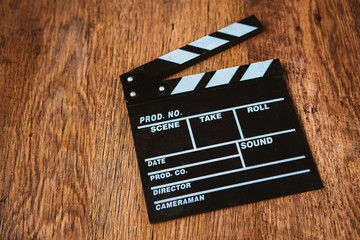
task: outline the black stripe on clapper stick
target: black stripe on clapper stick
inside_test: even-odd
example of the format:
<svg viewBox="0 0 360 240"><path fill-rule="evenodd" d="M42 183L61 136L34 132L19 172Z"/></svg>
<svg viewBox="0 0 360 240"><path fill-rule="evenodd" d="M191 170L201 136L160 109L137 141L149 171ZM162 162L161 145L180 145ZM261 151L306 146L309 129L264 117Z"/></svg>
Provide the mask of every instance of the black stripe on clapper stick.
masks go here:
<svg viewBox="0 0 360 240"><path fill-rule="evenodd" d="M159 96L159 88L162 84L162 79L182 70L212 56L229 48L256 35L262 31L262 25L255 16L251 16L239 21L219 30L216 32L195 41L179 49L177 49L154 60L128 72L120 76L125 94L125 99L129 104L152 99Z"/></svg>

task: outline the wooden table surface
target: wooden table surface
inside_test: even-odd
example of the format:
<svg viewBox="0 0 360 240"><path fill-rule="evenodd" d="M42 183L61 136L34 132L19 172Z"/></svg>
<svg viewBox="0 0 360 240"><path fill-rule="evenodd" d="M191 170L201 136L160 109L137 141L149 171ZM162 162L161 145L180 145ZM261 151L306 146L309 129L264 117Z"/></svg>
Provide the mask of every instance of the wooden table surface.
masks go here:
<svg viewBox="0 0 360 240"><path fill-rule="evenodd" d="M0 239L314 239L360 239L360 37L360 4L359 0L239 1L226 0L216 1L133 1L65 1L40 1L0 0ZM256 15L265 26L265 31L256 37L223 52L177 74L181 76L275 58L279 58L286 72L285 78L324 185L324 189L210 212L156 224L149 224L126 107L119 75L186 44L252 14Z"/></svg>

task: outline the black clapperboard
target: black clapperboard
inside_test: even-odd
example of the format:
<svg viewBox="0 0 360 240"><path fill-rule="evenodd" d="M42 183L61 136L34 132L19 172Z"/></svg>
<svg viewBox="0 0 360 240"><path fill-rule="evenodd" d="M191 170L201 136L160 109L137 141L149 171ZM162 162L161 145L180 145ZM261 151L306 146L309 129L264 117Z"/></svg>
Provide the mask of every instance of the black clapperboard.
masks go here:
<svg viewBox="0 0 360 240"><path fill-rule="evenodd" d="M279 59L270 60L164 81L164 78L260 33L263 27L254 15L226 27L124 74L120 76L126 100L149 217L151 223L157 222L236 205L323 188L322 184L283 78L283 72Z"/></svg>

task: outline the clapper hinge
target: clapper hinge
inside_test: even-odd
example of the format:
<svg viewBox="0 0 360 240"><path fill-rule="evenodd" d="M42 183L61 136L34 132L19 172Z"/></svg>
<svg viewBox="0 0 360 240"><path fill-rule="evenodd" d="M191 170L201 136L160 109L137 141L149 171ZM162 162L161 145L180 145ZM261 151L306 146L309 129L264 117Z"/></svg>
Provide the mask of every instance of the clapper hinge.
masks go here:
<svg viewBox="0 0 360 240"><path fill-rule="evenodd" d="M125 97L125 99L128 104L140 102L158 97L164 96L168 94L170 90L168 84L165 83L160 79L153 77L147 76L139 71L133 70L121 76L121 80Z"/></svg>

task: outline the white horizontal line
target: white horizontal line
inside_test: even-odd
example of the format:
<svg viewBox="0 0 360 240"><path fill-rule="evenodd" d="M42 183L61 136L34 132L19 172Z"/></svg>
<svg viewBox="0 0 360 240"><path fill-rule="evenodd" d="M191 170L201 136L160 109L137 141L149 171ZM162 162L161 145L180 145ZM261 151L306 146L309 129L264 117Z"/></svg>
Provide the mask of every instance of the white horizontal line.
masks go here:
<svg viewBox="0 0 360 240"><path fill-rule="evenodd" d="M296 175L298 175L310 172L310 169L305 169L307 170L304 170L283 174L255 180L240 183L221 187L207 190L193 193L179 196L171 198L155 201L154 204L160 204L165 202L174 201L176 200L194 196L199 195L216 192L225 190L239 187L258 183L288 177Z"/></svg>
<svg viewBox="0 0 360 240"><path fill-rule="evenodd" d="M147 128L149 127L167 123L180 121L182 120L189 119L206 115L218 113L235 110L261 104L271 103L275 102L282 101L285 99L283 98L277 98L271 100L263 101L235 107L228 108L215 111L198 114L185 117L178 118L155 123L139 126L136 128L140 129Z"/></svg>
<svg viewBox="0 0 360 240"><path fill-rule="evenodd" d="M196 149L191 149L183 151L173 153L159 156L148 158L144 159L145 162L161 158L163 158L180 155L193 152L199 151L222 146L233 144L237 142L242 142L251 140L264 137L268 137L271 136L284 134L297 131L295 130L297 129L288 129L290 130L285 130L256 136L247 138L230 141L212 145L206 146L204 147L200 147Z"/></svg>
<svg viewBox="0 0 360 240"><path fill-rule="evenodd" d="M241 156L238 154L234 154L236 155L231 155L218 158L207 160L190 164L183 165L175 167L165 169L157 171L149 172L148 174L149 176L152 175L164 172L172 171L174 170L187 168L200 165L216 162L233 158Z"/></svg>
<svg viewBox="0 0 360 240"><path fill-rule="evenodd" d="M255 165L244 168L240 168L222 172L207 175L199 177L184 180L170 183L151 187L151 190L157 189L174 185L180 184L197 181L201 180L230 174L254 169L284 163L298 160L303 159L305 158L304 154L303 156L301 156L275 161L262 164Z"/></svg>

